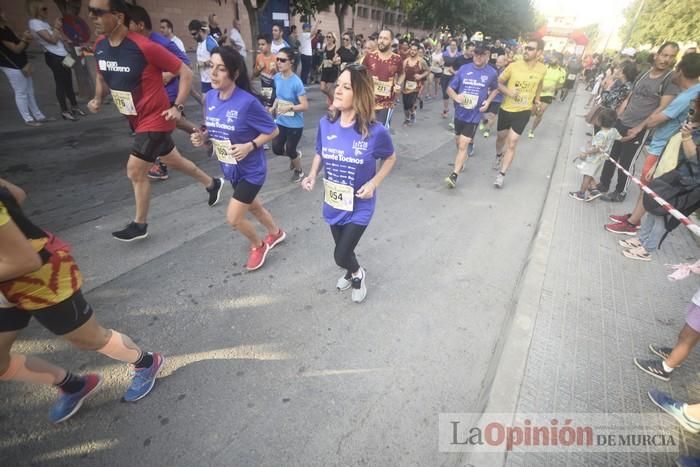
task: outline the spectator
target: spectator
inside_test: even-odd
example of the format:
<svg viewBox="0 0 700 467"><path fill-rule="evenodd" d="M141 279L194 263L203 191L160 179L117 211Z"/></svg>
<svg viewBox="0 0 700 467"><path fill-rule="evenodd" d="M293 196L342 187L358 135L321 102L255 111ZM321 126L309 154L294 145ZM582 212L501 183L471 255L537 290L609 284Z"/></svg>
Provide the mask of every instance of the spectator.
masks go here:
<svg viewBox="0 0 700 467"><path fill-rule="evenodd" d="M311 83L319 83L320 71L323 58L324 37L322 32L319 28L316 33L312 39L312 47L313 53L311 73Z"/></svg>
<svg viewBox="0 0 700 467"><path fill-rule="evenodd" d="M247 70L251 70L253 68L249 62L248 50L247 50L245 42L241 34L240 29L240 24L239 20L234 18L232 22L232 28L230 31L228 36L230 44L234 49L238 51L243 58L245 62Z"/></svg>
<svg viewBox="0 0 700 467"><path fill-rule="evenodd" d="M208 16L209 33L217 42L220 46L225 40L225 36L222 32L219 26L216 14L213 13Z"/></svg>
<svg viewBox="0 0 700 467"><path fill-rule="evenodd" d="M289 45L283 38L283 26L279 24L275 23L272 27L272 36L271 51L273 55L276 55L282 48L289 47Z"/></svg>
<svg viewBox="0 0 700 467"><path fill-rule="evenodd" d="M25 31L22 35L22 39L18 38L8 25L4 11L0 7L0 68L7 77L14 91L16 105L26 125L34 127L41 126L47 119L39 108L35 100L32 76L32 70L27 58L26 49L32 39L31 31Z"/></svg>
<svg viewBox="0 0 700 467"><path fill-rule="evenodd" d="M299 47L301 63L301 80L305 87L309 81L309 73L310 73L313 60L313 53L311 33L311 27L310 23L304 23L302 27L302 33L300 37L300 49Z"/></svg>
<svg viewBox="0 0 700 467"><path fill-rule="evenodd" d="M289 46L292 50L294 55L292 58L293 62L292 65L292 69L293 73L297 73L298 66L300 62L300 50L301 44L298 36L296 24L290 27L290 33L288 39Z"/></svg>
<svg viewBox="0 0 700 467"><path fill-rule="evenodd" d="M185 50L184 44L181 39L174 35L174 30L172 22L168 19L160 19L160 30L162 35L166 38L175 43L178 48L184 53L186 53L186 48Z"/></svg>
<svg viewBox="0 0 700 467"><path fill-rule="evenodd" d="M214 37L210 35L207 27L200 21L195 19L190 22L188 28L191 35L198 43L196 55L197 61L197 67L200 72L201 90L203 94L212 89L211 84L211 60L210 62L211 53L219 44Z"/></svg>
<svg viewBox="0 0 700 467"><path fill-rule="evenodd" d="M53 27L47 23L48 15L48 5L42 0L27 0L27 10L30 16L29 29L45 52L45 62L52 72L54 77L56 88L56 96L62 112L62 118L66 120L77 121L76 115L87 115L78 107L72 81L72 67L75 61L68 53L64 45L62 31L62 18L57 18L54 22ZM69 110L66 99L71 106Z"/></svg>

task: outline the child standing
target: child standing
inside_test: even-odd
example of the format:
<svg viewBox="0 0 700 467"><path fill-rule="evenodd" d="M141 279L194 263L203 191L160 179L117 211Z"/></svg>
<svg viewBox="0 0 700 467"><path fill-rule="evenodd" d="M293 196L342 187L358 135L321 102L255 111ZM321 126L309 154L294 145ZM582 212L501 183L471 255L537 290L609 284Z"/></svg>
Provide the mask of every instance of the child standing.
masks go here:
<svg viewBox="0 0 700 467"><path fill-rule="evenodd" d="M605 159L604 155L609 153L615 141L623 138L614 126L617 116L616 111L611 109L603 109L598 118L598 123L601 128L594 136L589 148L581 152L574 161L583 178L579 191L575 191L569 192L569 196L580 201L591 201L603 195L599 190L595 189L596 183L596 178L600 175Z"/></svg>

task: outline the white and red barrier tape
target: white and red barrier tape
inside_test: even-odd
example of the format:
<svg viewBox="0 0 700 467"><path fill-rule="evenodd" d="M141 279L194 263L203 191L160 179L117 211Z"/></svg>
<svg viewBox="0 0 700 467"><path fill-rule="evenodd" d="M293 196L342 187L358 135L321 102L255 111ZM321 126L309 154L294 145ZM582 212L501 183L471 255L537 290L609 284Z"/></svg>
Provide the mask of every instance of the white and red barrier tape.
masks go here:
<svg viewBox="0 0 700 467"><path fill-rule="evenodd" d="M700 236L700 227L673 206L663 199L639 180L623 167L607 153L603 153L604 156L626 175L646 193L648 194L671 215L684 225L693 233L698 236Z"/></svg>

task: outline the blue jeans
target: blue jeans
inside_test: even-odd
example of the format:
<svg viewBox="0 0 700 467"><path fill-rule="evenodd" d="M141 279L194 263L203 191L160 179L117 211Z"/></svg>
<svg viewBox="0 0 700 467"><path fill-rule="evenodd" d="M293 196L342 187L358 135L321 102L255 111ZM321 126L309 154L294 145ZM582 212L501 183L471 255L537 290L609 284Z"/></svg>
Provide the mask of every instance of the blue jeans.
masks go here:
<svg viewBox="0 0 700 467"><path fill-rule="evenodd" d="M639 238L645 250L650 253L657 250L659 243L666 231L665 220L664 216L657 216L647 213L642 220L639 232Z"/></svg>

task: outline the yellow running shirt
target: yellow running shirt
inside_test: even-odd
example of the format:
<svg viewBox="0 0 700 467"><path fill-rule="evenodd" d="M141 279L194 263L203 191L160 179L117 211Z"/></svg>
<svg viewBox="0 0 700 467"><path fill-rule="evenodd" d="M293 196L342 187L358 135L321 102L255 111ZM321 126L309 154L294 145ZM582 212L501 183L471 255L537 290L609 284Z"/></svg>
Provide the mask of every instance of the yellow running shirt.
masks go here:
<svg viewBox="0 0 700 467"><path fill-rule="evenodd" d="M510 112L518 112L531 110L538 86L543 79L546 73L546 66L542 63L537 62L534 66L530 67L523 59L512 63L503 72L499 80L504 83L507 83L507 88L512 91L517 91L520 96L516 99L506 96L501 107L504 110Z"/></svg>

